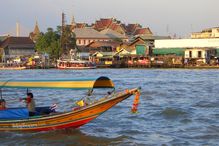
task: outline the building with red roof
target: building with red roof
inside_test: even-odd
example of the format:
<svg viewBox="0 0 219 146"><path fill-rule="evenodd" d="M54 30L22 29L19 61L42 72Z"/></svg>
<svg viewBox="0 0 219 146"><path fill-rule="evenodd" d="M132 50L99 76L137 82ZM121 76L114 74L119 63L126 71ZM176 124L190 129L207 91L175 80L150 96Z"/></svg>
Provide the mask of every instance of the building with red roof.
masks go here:
<svg viewBox="0 0 219 146"><path fill-rule="evenodd" d="M138 30L137 28L133 34L135 36L140 36L149 35L153 35L152 30L151 32L150 28L138 28Z"/></svg>
<svg viewBox="0 0 219 146"><path fill-rule="evenodd" d="M114 18L101 18L101 19L96 21L93 25L93 28L97 30L97 31L101 31L105 29L109 29L108 28L113 30L121 34L125 34L125 30L122 25L120 21L119 21Z"/></svg>

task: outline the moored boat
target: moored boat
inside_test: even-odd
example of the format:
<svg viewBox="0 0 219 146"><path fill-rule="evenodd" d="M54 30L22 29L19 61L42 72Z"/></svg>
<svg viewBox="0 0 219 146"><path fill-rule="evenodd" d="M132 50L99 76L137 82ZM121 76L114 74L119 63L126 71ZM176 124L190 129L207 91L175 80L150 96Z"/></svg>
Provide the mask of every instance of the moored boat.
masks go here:
<svg viewBox="0 0 219 146"><path fill-rule="evenodd" d="M57 68L60 69L95 69L96 67L96 65L90 61L76 60L57 60Z"/></svg>
<svg viewBox="0 0 219 146"><path fill-rule="evenodd" d="M23 66L24 67L0 67L0 70L23 70L27 68Z"/></svg>
<svg viewBox="0 0 219 146"><path fill-rule="evenodd" d="M116 93L114 89L114 84L109 78L105 77L101 77L95 80L91 79L81 80L76 79L66 80L14 80L0 81L0 88L29 88L52 89L89 89L90 93L92 93L93 89L110 88L114 91L109 92L106 96L103 97L98 100L90 102L83 100L77 102L83 102L83 105L79 104L75 107L73 107L70 111L66 112L54 112L50 111L45 114L41 114L42 109L50 109L47 107L40 107L36 108L36 112L39 113L32 117L28 117L28 112L26 108L11 108L0 110L0 130L5 131L44 131L60 129L67 128L77 128L87 123L96 118L104 112L114 106L118 103L133 95L134 94L140 92L137 88Z"/></svg>

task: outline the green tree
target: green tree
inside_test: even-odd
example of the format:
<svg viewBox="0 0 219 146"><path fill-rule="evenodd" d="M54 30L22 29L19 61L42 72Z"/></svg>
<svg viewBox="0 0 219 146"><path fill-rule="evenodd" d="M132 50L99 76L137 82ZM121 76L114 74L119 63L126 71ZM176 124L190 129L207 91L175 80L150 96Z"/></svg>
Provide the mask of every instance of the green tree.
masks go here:
<svg viewBox="0 0 219 146"><path fill-rule="evenodd" d="M62 35L62 30L60 26L57 26L56 30L55 32L52 28L48 28L47 31L47 32L40 34L35 46L36 46L36 50L41 53L48 53L50 56L50 58L55 60L57 59L64 54L64 55L68 55L70 50L71 49L75 49L76 47L76 41L75 34L72 32L70 27L66 27Z"/></svg>
<svg viewBox="0 0 219 146"><path fill-rule="evenodd" d="M61 52L59 51L61 47L60 44L60 36L56 30L55 32L52 28L48 28L46 33L40 35L38 40L37 41L35 47L36 45L36 50L41 53L47 53L49 54L51 59L58 59L60 55Z"/></svg>
<svg viewBox="0 0 219 146"><path fill-rule="evenodd" d="M62 45L62 50L64 55L68 55L68 54L70 50L71 49L75 49L76 47L76 37L74 32L72 32L72 30L70 26L67 26L67 28L66 26L62 35L61 41ZM60 30L60 29L61 28L57 29Z"/></svg>

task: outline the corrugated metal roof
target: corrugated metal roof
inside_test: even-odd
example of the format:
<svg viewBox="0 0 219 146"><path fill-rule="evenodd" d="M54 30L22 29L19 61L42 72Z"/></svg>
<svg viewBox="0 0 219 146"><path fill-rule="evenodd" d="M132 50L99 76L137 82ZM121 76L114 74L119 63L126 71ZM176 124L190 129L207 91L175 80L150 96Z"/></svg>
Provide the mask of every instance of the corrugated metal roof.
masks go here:
<svg viewBox="0 0 219 146"><path fill-rule="evenodd" d="M88 28L75 28L74 32L76 36L76 38L84 38L99 39L111 39L106 35L102 34L94 29L92 28L86 27Z"/></svg>
<svg viewBox="0 0 219 146"><path fill-rule="evenodd" d="M99 33L101 33L108 36L109 37L113 39L114 38L127 39L127 36L124 35L117 32L113 30L108 28L108 29L103 30Z"/></svg>
<svg viewBox="0 0 219 146"><path fill-rule="evenodd" d="M142 38L142 39L147 40L158 40L169 39L172 37L168 36L158 36L148 35L139 36Z"/></svg>

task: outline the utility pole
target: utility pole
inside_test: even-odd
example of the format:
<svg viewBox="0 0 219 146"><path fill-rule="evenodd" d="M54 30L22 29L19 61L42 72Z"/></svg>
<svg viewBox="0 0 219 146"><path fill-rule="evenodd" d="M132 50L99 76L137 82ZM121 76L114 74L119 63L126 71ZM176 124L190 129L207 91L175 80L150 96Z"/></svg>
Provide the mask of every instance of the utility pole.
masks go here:
<svg viewBox="0 0 219 146"><path fill-rule="evenodd" d="M65 27L65 15L66 14L62 13L62 19L61 32L61 41L60 39L61 47L62 51L65 52L65 42L64 37L66 25ZM58 53L60 56L60 49ZM58 55L58 57L59 57L59 56Z"/></svg>

